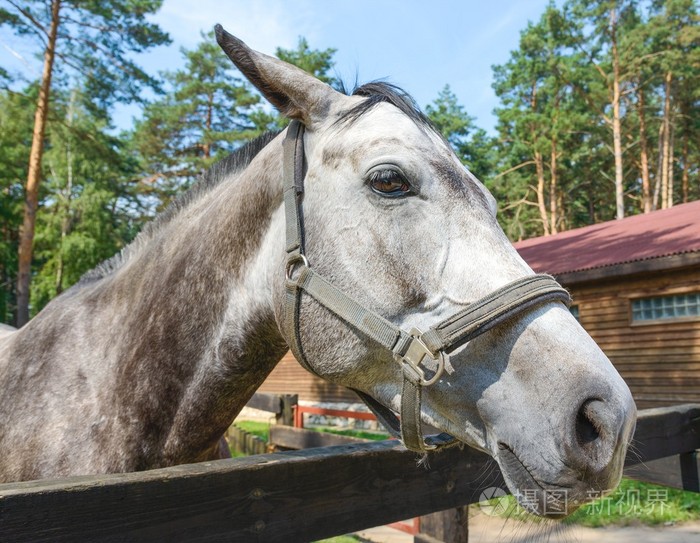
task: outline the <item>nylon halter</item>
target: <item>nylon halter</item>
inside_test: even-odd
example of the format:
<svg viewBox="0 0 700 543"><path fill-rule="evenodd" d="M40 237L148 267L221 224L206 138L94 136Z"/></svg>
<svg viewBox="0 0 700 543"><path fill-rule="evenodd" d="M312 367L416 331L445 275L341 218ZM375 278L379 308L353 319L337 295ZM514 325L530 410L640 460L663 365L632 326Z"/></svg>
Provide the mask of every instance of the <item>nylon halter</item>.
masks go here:
<svg viewBox="0 0 700 543"><path fill-rule="evenodd" d="M402 368L403 380L400 419L390 410L373 398L359 391L355 391L393 435L400 438L408 449L421 452L457 443L457 439L446 433L433 436L424 436L421 428L421 398L423 388L438 382L443 372L447 353L507 320L540 304L557 301L570 305L570 294L549 275L532 275L511 282L422 332L415 328L408 332L394 325L383 317L364 307L313 270L304 253L303 195L304 191L304 125L297 121L291 121L284 143L284 201L286 220L286 293L284 325L291 350L298 361L310 372L319 375L309 363L304 354L300 336L299 318L301 297L305 292L347 324L387 349Z"/></svg>

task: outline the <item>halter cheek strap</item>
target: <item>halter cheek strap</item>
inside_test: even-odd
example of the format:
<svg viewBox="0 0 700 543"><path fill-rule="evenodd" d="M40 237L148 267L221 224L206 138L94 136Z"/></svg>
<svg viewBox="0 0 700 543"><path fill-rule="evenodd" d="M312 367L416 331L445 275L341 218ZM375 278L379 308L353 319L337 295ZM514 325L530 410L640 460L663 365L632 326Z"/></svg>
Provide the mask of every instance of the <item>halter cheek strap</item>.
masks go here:
<svg viewBox="0 0 700 543"><path fill-rule="evenodd" d="M400 419L390 410L370 396L360 391L355 391L394 436L400 437L408 449L421 452L456 443L456 438L445 433L434 436L423 436L421 421L422 388L438 381L443 373L447 353L507 320L541 304L556 301L569 305L571 300L568 292L549 275L530 275L508 284L434 325L425 332L415 329L407 332L396 326L380 315L364 307L313 270L304 254L304 227L302 202L304 189L304 154L303 143L304 125L297 121L291 121L284 143L284 201L286 221L286 283L284 325L291 350L296 358L307 370L318 375L305 357L300 337L299 318L301 296L305 292L350 326L381 345L391 353L402 368L403 380Z"/></svg>

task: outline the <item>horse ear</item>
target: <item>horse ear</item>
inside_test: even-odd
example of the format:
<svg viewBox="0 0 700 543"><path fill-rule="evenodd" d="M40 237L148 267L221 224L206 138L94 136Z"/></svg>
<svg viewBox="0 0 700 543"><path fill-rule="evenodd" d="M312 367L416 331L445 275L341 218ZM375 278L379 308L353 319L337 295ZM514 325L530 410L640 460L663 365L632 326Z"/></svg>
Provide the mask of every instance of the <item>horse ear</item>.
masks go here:
<svg viewBox="0 0 700 543"><path fill-rule="evenodd" d="M326 84L295 66L251 49L243 42L223 29L218 23L215 27L216 40L222 49L242 73L263 95L275 107L286 117L299 120L310 126L316 121L321 121L329 112L332 102L343 96Z"/></svg>

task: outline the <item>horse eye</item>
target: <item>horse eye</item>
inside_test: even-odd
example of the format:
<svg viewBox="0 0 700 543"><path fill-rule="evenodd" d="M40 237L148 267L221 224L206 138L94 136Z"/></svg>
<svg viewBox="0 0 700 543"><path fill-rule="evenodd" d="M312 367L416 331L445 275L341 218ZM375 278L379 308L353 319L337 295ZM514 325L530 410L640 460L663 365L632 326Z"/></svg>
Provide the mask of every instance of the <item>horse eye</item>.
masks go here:
<svg viewBox="0 0 700 543"><path fill-rule="evenodd" d="M370 177L369 182L371 187L374 192L386 197L399 197L411 194L411 187L401 174L394 170L388 169L373 172Z"/></svg>

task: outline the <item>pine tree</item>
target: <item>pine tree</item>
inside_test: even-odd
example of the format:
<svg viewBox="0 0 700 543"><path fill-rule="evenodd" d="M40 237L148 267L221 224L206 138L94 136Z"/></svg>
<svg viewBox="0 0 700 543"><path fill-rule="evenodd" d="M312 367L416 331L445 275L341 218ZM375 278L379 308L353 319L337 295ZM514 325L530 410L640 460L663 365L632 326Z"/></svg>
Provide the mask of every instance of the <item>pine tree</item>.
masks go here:
<svg viewBox="0 0 700 543"><path fill-rule="evenodd" d="M202 35L202 42L191 50L182 49L184 67L178 71L163 74L166 84L166 95L147 105L142 119L136 122L132 143L141 160L143 187L156 198L157 206L162 208L176 194L188 186L210 165L228 154L243 142L254 138L260 131L254 114L261 99L240 76L231 62L220 50L212 33Z"/></svg>
<svg viewBox="0 0 700 543"><path fill-rule="evenodd" d="M17 276L19 229L22 222L23 184L27 176L27 168L31 143L33 118L32 108L38 94L38 87L33 85L21 93L5 90L0 91L0 190L2 194L0 198L0 322L9 323L14 322L14 315L16 308L16 300L14 286Z"/></svg>
<svg viewBox="0 0 700 543"><path fill-rule="evenodd" d="M51 145L44 154L41 199L42 212L37 219L35 243L34 276L31 287L32 313L36 313L52 298L76 282L81 275L118 251L133 238L140 223L137 185L133 181L136 177L135 162L126 151L124 144L119 138L109 134L109 126L103 118L85 106L79 89L72 89L68 92L55 91L51 116L63 121L50 124Z"/></svg>
<svg viewBox="0 0 700 543"><path fill-rule="evenodd" d="M491 139L483 129L477 127L474 122L474 118L467 113L463 105L459 104L456 96L451 89L449 85L445 85L435 100L425 108L426 114L444 136L451 145L462 162L472 173L485 182L493 173L493 158L492 154L493 144Z"/></svg>
<svg viewBox="0 0 700 543"><path fill-rule="evenodd" d="M608 127L611 135L614 164L614 177L616 218L621 219L626 215L625 194L624 145L623 122L625 96L632 92L632 74L624 61L630 57L630 52L625 49L625 36L640 23L635 0L570 0L565 7L567 16L576 21L576 29L569 35L576 53L575 73L569 72L569 78L581 97L587 100Z"/></svg>
<svg viewBox="0 0 700 543"><path fill-rule="evenodd" d="M586 125L586 110L578 104L569 84L563 74L569 62L565 32L569 23L561 12L551 4L536 24L531 23L521 34L520 46L505 65L494 67L495 80L494 88L502 103L496 111L499 121L501 163L500 172L494 181L494 190L509 201L505 208L504 219L516 221L517 225L511 234L518 237L531 235L536 232L547 235L566 229L575 208L571 187L573 176L570 172L573 164L569 151L584 137L581 127Z"/></svg>
<svg viewBox="0 0 700 543"><path fill-rule="evenodd" d="M22 326L29 319L29 291L35 227L39 198L42 164L51 90L55 74L80 74L92 107L104 112L114 100L130 100L138 97L143 85L152 85L156 82L129 60L128 53L142 51L152 46L167 42L168 38L157 26L147 22L145 16L156 11L161 6L161 0L113 0L102 2L75 2L68 0L8 0L10 9L0 8L0 25L9 25L19 34L33 37L43 54L43 68L36 106L33 134L25 192L24 220L20 236L17 288L17 325Z"/></svg>
<svg viewBox="0 0 700 543"><path fill-rule="evenodd" d="M694 164L696 171L698 166L698 156L690 150L697 148L698 100L700 96L697 85L700 81L700 31L697 4L691 0L654 0L651 6L651 15L648 24L654 54L651 58L650 67L654 73L661 75L662 83L657 79L656 83L661 87L662 102L660 136L658 142L658 153L659 159L653 207L657 207L660 198L661 208L673 207L675 201L687 201L690 193L690 174ZM681 195L675 190L676 164L681 165Z"/></svg>

